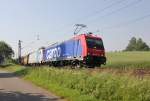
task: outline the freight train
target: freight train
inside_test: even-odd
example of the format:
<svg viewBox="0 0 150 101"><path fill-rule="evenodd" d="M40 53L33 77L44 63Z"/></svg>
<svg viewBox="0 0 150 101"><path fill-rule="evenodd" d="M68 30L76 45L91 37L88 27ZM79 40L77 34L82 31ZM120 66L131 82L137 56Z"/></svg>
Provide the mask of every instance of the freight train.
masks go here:
<svg viewBox="0 0 150 101"><path fill-rule="evenodd" d="M89 33L87 34L83 34L77 35L70 39L62 42L53 44L47 47L44 47L37 50L21 58L21 64L26 65L37 65L46 64L52 66L66 66L70 65L71 66L80 67L84 66L89 67L101 66L102 64L106 64L105 50L104 47L103 43L102 38L92 34L93 33Z"/></svg>

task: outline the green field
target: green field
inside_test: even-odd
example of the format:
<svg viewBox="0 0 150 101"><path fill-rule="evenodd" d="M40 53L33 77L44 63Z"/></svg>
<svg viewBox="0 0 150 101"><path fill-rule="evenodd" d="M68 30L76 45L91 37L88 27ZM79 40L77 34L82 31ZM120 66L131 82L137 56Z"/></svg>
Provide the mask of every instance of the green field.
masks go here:
<svg viewBox="0 0 150 101"><path fill-rule="evenodd" d="M81 69L55 68L46 66L36 67L27 67L17 65L13 65L7 66L2 68L16 73L16 75L20 76L25 79L30 81L37 85L46 89L61 97L66 99L70 101L150 101L150 75L134 75L133 71L137 69L138 68L143 68L147 71L150 70L150 52L116 52L114 53L107 53L107 57L108 61L107 65L103 66L105 68L101 69ZM119 68L123 68L126 69L127 67L127 72L122 69Z"/></svg>
<svg viewBox="0 0 150 101"><path fill-rule="evenodd" d="M107 64L104 66L101 67L116 68L150 68L150 52L108 52L110 53L106 53L107 60Z"/></svg>

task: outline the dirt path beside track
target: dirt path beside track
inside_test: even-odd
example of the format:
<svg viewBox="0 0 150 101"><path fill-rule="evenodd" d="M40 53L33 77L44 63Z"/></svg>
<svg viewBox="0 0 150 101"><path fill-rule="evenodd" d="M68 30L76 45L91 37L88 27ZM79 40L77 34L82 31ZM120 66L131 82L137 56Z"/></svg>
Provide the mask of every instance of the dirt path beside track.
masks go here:
<svg viewBox="0 0 150 101"><path fill-rule="evenodd" d="M63 100L56 96L55 96L52 94L32 84L17 77L12 73L11 73L4 71L0 70L0 101L61 101Z"/></svg>

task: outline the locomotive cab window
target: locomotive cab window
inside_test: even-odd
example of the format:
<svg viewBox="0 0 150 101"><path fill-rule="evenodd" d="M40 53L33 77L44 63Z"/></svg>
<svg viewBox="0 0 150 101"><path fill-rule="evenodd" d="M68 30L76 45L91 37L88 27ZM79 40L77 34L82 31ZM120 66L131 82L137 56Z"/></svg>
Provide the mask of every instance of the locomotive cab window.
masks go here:
<svg viewBox="0 0 150 101"><path fill-rule="evenodd" d="M97 49L104 50L104 48L103 43L101 39L91 38L86 38L87 46L88 48Z"/></svg>

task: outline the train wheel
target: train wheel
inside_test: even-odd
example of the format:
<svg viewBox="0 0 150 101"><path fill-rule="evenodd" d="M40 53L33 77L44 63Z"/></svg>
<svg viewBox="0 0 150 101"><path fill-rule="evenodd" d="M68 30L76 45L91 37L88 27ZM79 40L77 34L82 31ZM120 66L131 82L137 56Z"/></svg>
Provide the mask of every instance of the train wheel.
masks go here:
<svg viewBox="0 0 150 101"><path fill-rule="evenodd" d="M76 63L76 65L74 67L77 69L81 68L80 63Z"/></svg>
<svg viewBox="0 0 150 101"><path fill-rule="evenodd" d="M77 69L84 67L83 66L83 65L80 61L76 61L75 65L73 66Z"/></svg>

